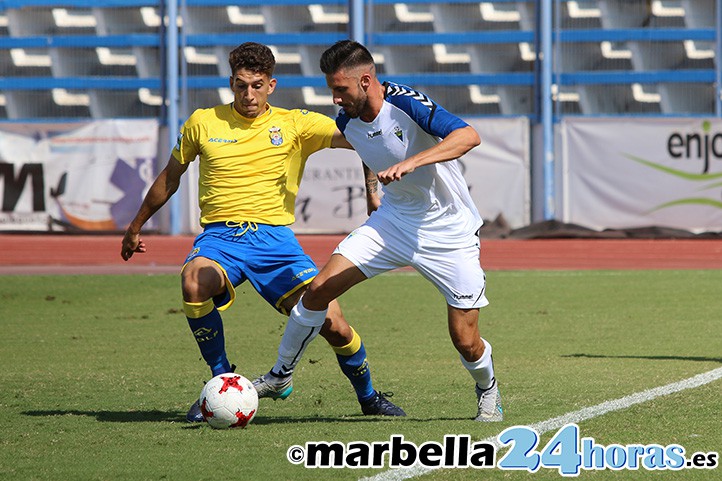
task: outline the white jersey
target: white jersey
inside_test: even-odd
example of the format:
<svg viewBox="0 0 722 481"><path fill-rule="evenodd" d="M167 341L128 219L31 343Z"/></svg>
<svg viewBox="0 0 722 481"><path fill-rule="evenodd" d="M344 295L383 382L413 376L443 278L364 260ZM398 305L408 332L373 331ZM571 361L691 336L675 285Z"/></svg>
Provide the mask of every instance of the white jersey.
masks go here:
<svg viewBox="0 0 722 481"><path fill-rule="evenodd" d="M418 232L419 241L428 246L453 247L468 243L468 236L476 233L482 224L482 220L472 200L457 159L419 167L399 180L382 186L383 194L381 207L373 214L390 218L396 224ZM374 172L379 172L420 152L432 147L452 131L469 125L436 104L425 95L405 86L387 82L384 101L378 116L371 122L367 123L358 118L351 119L341 110L336 121L339 128L367 166Z"/></svg>

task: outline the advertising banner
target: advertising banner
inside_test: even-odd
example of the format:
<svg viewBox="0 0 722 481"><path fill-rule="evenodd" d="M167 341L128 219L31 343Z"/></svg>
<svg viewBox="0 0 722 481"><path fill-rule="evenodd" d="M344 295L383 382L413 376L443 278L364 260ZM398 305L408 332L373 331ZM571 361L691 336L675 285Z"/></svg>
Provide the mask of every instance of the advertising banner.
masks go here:
<svg viewBox="0 0 722 481"><path fill-rule="evenodd" d="M614 228L618 229L653 226L683 229L694 233L722 230L722 121L697 118L663 119L596 119L570 118L562 121L562 138L563 220L594 229Z"/></svg>
<svg viewBox="0 0 722 481"><path fill-rule="evenodd" d="M135 214L154 177L154 167L158 144L158 121L152 120L107 120L79 123L55 124L0 124L0 231L54 231L58 230L79 231L116 231L124 229ZM146 227L153 228L153 219Z"/></svg>

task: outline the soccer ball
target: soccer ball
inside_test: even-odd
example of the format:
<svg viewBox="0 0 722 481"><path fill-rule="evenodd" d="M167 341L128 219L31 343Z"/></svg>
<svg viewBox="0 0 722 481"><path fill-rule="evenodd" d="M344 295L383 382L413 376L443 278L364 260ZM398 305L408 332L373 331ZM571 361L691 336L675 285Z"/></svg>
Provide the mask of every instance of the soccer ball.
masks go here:
<svg viewBox="0 0 722 481"><path fill-rule="evenodd" d="M257 412L258 404L258 395L251 381L241 375L233 373L224 373L216 376L206 383L201 392L199 400L202 414L204 418L211 427L218 429L234 428L238 427L245 428L252 420Z"/></svg>

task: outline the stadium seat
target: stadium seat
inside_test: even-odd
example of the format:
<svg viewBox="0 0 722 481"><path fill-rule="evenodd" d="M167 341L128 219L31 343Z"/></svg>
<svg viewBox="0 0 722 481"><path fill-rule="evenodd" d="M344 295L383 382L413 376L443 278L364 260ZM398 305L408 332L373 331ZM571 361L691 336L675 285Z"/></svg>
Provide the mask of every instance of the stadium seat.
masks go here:
<svg viewBox="0 0 722 481"><path fill-rule="evenodd" d="M298 47L298 52L300 56L300 65L302 74L308 76L314 76L323 75L320 69L320 63L319 65L320 58L323 52L328 46L324 45L302 45Z"/></svg>
<svg viewBox="0 0 722 481"><path fill-rule="evenodd" d="M651 17L651 10L648 9L646 0L633 1L621 0L598 0L598 4L601 14L601 23L603 28L610 29L639 28L650 21Z"/></svg>
<svg viewBox="0 0 722 481"><path fill-rule="evenodd" d="M186 99L187 116L189 115L195 110L201 108L208 108L223 103L230 103L233 99L230 89L226 89L230 97L230 101L221 94L221 89L189 89Z"/></svg>
<svg viewBox="0 0 722 481"><path fill-rule="evenodd" d="M398 3L394 4L374 4L373 9L368 21L370 29L376 32L421 32L425 31L429 32L434 30L434 16L429 5L425 4L413 4Z"/></svg>
<svg viewBox="0 0 722 481"><path fill-rule="evenodd" d="M682 0L681 5L685 12L684 20L687 27L690 28L715 28L715 0Z"/></svg>
<svg viewBox="0 0 722 481"><path fill-rule="evenodd" d="M160 62L160 49L157 47L133 47L132 51L136 58L136 68L139 78L156 78L160 77L160 71L161 67Z"/></svg>
<svg viewBox="0 0 722 481"><path fill-rule="evenodd" d="M52 9L44 8L23 8L21 9L11 9L6 12L8 23L8 30L11 36L20 37L25 36L46 35L61 34L62 32L56 24L52 14Z"/></svg>
<svg viewBox="0 0 722 481"><path fill-rule="evenodd" d="M97 30L99 35L116 35L134 33L156 33L159 31L161 20L155 7L143 7L137 8L122 7L118 8L94 8L93 12L97 21Z"/></svg>
<svg viewBox="0 0 722 481"><path fill-rule="evenodd" d="M94 90L89 91L90 103L90 109L94 118L130 118L154 116L158 116L160 112L159 106L141 102L138 91L132 90L115 91L107 90Z"/></svg>
<svg viewBox="0 0 722 481"><path fill-rule="evenodd" d="M281 6L271 5L265 5L260 7L265 20L266 33L312 32L342 32L346 30L348 18L347 14L341 13L338 9L332 10L326 5L311 9L311 5L285 5Z"/></svg>
<svg viewBox="0 0 722 481"><path fill-rule="evenodd" d="M660 98L658 94L649 90L653 87L646 86L641 88L628 85L613 85L581 85L576 87L579 94L579 104L581 113L595 115L601 114L640 113L661 113Z"/></svg>
<svg viewBox="0 0 722 481"><path fill-rule="evenodd" d="M384 57L385 69L388 74L427 73L454 72L470 72L470 59L467 53L459 56L459 52L450 52L447 46L439 44L435 49L435 45L391 45L379 47L379 51Z"/></svg>
<svg viewBox="0 0 722 481"><path fill-rule="evenodd" d="M264 18L258 7L254 8L234 6L204 6L202 7L187 7L188 13L184 18L184 27L188 34L217 33L245 33L250 32L259 33L264 31Z"/></svg>
<svg viewBox="0 0 722 481"><path fill-rule="evenodd" d="M633 51L626 48L613 45L609 42L580 42L576 43L563 43L560 50L559 68L564 72L587 71L614 70L632 70L633 66L632 63Z"/></svg>
<svg viewBox="0 0 722 481"><path fill-rule="evenodd" d="M668 70L685 68L710 68L712 65L712 58L690 58L688 51L690 50L685 47L685 42L676 41L664 42L653 42L629 41L628 45L633 54L632 62L636 70L644 71L647 70ZM696 49L695 44L690 44L692 49Z"/></svg>
<svg viewBox="0 0 722 481"><path fill-rule="evenodd" d="M13 49L0 49L0 69L5 77L39 77L44 76L48 77L52 76L51 67L51 59L46 49L28 49L17 48Z"/></svg>
<svg viewBox="0 0 722 481"><path fill-rule="evenodd" d="M453 32L503 30L518 30L520 27L521 13L514 2L505 2L496 3L489 2L479 3L433 3L431 7L436 29L441 32Z"/></svg>
<svg viewBox="0 0 722 481"><path fill-rule="evenodd" d="M51 90L36 90L30 91L14 90L16 91L5 91L6 107L8 118L13 119L54 118L86 118L90 116L89 106L78 103L74 104L70 103L66 105L59 104L55 101Z"/></svg>
<svg viewBox="0 0 722 481"><path fill-rule="evenodd" d="M661 97L661 109L663 113L672 114L696 114L714 112L715 87L711 84L662 83L657 87Z"/></svg>
<svg viewBox="0 0 722 481"><path fill-rule="evenodd" d="M523 115L532 113L534 110L533 92L531 87L525 86L498 86L496 90L500 98L500 109L502 114L507 115Z"/></svg>
<svg viewBox="0 0 722 481"><path fill-rule="evenodd" d="M481 73L506 72L515 72L530 71L533 67L533 57L527 59L523 58L519 44L515 43L509 44L474 44L469 46L468 50L470 54L470 66L472 72Z"/></svg>
<svg viewBox="0 0 722 481"><path fill-rule="evenodd" d="M137 77L136 58L131 49L85 48L50 48L49 53L52 60L52 71L54 76L59 77L111 76Z"/></svg>
<svg viewBox="0 0 722 481"><path fill-rule="evenodd" d="M498 96L487 95L485 96L476 95L475 99L472 99L472 89L468 86L414 86L425 93L437 103L449 111L457 115L462 115L497 114L501 113Z"/></svg>
<svg viewBox="0 0 722 481"><path fill-rule="evenodd" d="M601 28L601 13L596 0L577 0L575 1L569 0L562 3L562 28L571 29L596 29Z"/></svg>
<svg viewBox="0 0 722 481"><path fill-rule="evenodd" d="M0 37L5 37L9 36L9 32L8 27L9 21L7 16L5 12L4 11L0 11Z"/></svg>
<svg viewBox="0 0 722 481"><path fill-rule="evenodd" d="M225 61L221 63L213 47L194 47L188 46L183 48L184 58L187 65L188 75L194 75L211 76L221 74L221 67L226 71L222 73L227 75L228 66Z"/></svg>

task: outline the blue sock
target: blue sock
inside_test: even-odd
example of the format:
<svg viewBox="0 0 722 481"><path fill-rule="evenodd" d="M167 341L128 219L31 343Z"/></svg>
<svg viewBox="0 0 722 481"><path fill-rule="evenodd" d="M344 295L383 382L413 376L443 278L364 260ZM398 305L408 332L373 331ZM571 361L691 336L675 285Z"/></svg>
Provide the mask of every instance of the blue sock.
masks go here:
<svg viewBox="0 0 722 481"><path fill-rule="evenodd" d="M189 326L197 342L203 358L209 366L213 376L231 371L231 367L226 355L222 319L211 298L203 303L192 303L184 302L183 306L185 311Z"/></svg>
<svg viewBox="0 0 722 481"><path fill-rule="evenodd" d="M359 402L367 401L375 396L375 390L373 389L370 370L364 345L358 334L354 331L352 340L349 344L339 347L332 347L336 353L338 362L342 371L349 379L356 393Z"/></svg>

